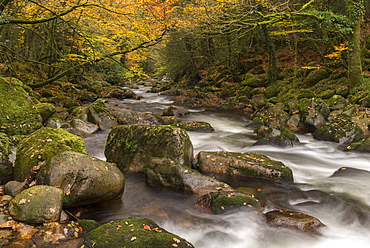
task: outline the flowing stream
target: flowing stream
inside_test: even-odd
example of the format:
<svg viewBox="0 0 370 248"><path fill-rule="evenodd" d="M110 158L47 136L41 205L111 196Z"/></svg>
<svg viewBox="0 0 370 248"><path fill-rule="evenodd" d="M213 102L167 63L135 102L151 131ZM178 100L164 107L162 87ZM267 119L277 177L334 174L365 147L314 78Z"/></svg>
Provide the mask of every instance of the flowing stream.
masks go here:
<svg viewBox="0 0 370 248"><path fill-rule="evenodd" d="M249 125L250 121L245 113L237 111L209 110L202 108L190 108L191 114L183 117L183 121L205 121L211 124L216 131L212 133L202 133L188 132L194 147L194 155L201 151L257 152L268 156L273 159L281 161L293 170L295 184L285 185L262 184L258 183L236 184L232 186L255 195L267 203L267 211L279 208L307 213L319 219L327 226L319 230L319 235L311 235L288 229L272 227L266 224L258 213L248 212L242 210L218 215L203 213L194 208L197 197L174 192L165 189L148 187L142 174L126 174L125 192L122 199L96 205L82 217L95 219L102 223L110 220L135 216L151 218L162 227L188 240L197 248L237 248L262 247L266 248L279 247L285 248L324 247L354 247L358 248L370 247L370 162L370 154L341 151L335 143L314 140L310 135L299 135L300 145L290 148L280 148L269 146L251 146L255 141L253 130ZM172 97L145 92L149 89L142 86L134 92L143 96L142 100L126 100L115 103L120 107L142 112L147 111L160 113L172 103ZM100 132L84 140L89 154L104 160L104 147L108 132ZM342 167L347 167L334 177L333 173Z"/></svg>

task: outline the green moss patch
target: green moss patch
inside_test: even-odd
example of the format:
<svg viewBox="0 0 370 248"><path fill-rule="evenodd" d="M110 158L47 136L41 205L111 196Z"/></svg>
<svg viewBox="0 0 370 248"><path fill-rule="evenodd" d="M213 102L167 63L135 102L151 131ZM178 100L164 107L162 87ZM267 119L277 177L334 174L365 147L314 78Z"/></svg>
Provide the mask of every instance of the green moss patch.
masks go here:
<svg viewBox="0 0 370 248"><path fill-rule="evenodd" d="M135 248L171 248L175 247L184 248L194 247L189 242L178 236L168 232L157 225L156 223L149 219L138 217L134 217L132 218L115 220L102 225L91 231L85 238L84 244L88 247L103 248L126 248L130 247Z"/></svg>

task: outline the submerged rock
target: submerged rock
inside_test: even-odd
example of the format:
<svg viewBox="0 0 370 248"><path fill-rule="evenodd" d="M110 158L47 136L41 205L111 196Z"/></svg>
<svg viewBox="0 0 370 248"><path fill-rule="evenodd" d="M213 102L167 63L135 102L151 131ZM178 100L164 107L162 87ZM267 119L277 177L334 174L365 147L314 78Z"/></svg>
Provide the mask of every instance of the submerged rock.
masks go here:
<svg viewBox="0 0 370 248"><path fill-rule="evenodd" d="M201 152L197 155L198 163L197 165L201 173L208 174L213 174L217 176L225 177L242 180L253 179L260 179L271 180L277 182L293 182L293 175L291 169L283 164L282 162L273 160L264 155L256 153L240 153L220 151L216 152Z"/></svg>
<svg viewBox="0 0 370 248"><path fill-rule="evenodd" d="M23 181L31 173L30 170L38 166L40 167L51 159L55 155L65 151L73 151L82 153L86 153L85 145L81 137L72 134L62 129L56 129L49 127L45 127L38 130L23 140L21 142L18 147L14 170L14 179L17 181Z"/></svg>
<svg viewBox="0 0 370 248"><path fill-rule="evenodd" d="M50 162L44 165L37 176L37 184L43 184L57 187L63 190L65 195L63 201L63 207L75 207L109 200L118 198L122 196L124 189L124 176L120 170L113 164L79 153L70 151L66 151L53 157Z"/></svg>
<svg viewBox="0 0 370 248"><path fill-rule="evenodd" d="M105 149L105 155L108 162L116 163L122 172L131 171L135 172L144 170L144 166L148 163L151 157L166 157L186 166L190 166L193 159L193 147L187 132L181 129L169 126L165 126L159 125L155 126L149 125L133 125L131 126L118 126L111 131L108 137Z"/></svg>
<svg viewBox="0 0 370 248"><path fill-rule="evenodd" d="M138 217L133 217L133 218L114 220L100 226L91 231L85 238L84 244L88 247L105 248L111 247L118 248L132 247L139 248L147 247L170 248L176 247L181 248L189 248L194 246L184 239L174 234L168 232L157 225L156 223L149 219Z"/></svg>
<svg viewBox="0 0 370 248"><path fill-rule="evenodd" d="M59 220L62 209L63 191L55 187L39 185L37 185L23 191L12 199L9 204L9 212L12 217L16 220L22 221L28 223L41 223L57 221Z"/></svg>
<svg viewBox="0 0 370 248"><path fill-rule="evenodd" d="M152 158L148 164L145 171L147 183L152 186L162 186L186 193L203 195L213 191L232 191L232 188L228 185L220 181L207 176L203 175L187 166L177 163L171 159L165 158Z"/></svg>
<svg viewBox="0 0 370 248"><path fill-rule="evenodd" d="M320 228L325 226L321 221L314 217L309 215L298 212L277 209L277 210L272 211L265 213L267 223L273 226L297 229L301 231L308 232L316 232Z"/></svg>

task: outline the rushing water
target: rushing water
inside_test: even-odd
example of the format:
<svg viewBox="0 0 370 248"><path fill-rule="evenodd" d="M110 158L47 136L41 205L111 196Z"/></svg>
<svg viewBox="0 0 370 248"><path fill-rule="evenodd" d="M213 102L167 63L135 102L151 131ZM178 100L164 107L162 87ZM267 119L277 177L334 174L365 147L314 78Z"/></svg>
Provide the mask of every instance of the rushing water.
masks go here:
<svg viewBox="0 0 370 248"><path fill-rule="evenodd" d="M92 209L85 217L93 218L101 222L133 216L140 216L150 218L169 231L175 233L191 242L196 248L214 248L285 247L311 247L370 247L370 171L370 155L359 153L341 151L336 144L314 140L310 135L299 135L300 145L290 148L280 148L268 146L251 146L256 140L248 118L243 112L233 111L217 111L198 108L190 109L191 114L184 117L183 121L207 121L217 130L212 133L201 133L189 132L194 148L194 154L203 151L259 152L282 162L293 170L295 184L291 185L278 185L256 184L234 185L243 190L254 193L267 203L267 210L279 208L307 213L321 220L326 226L320 230L320 234L314 236L287 229L270 227L265 223L259 214L252 212L239 211L218 215L212 215L200 212L194 206L197 197L173 192L169 190L147 187L143 175L127 174L125 192L122 199L101 204ZM116 105L138 111L150 111L160 113L172 103L171 97L144 92L148 89L142 86L135 92L145 97L140 100L125 100ZM104 159L104 145L108 132L102 132L85 139L89 155ZM341 167L350 167L362 170L343 170L335 177L330 176Z"/></svg>

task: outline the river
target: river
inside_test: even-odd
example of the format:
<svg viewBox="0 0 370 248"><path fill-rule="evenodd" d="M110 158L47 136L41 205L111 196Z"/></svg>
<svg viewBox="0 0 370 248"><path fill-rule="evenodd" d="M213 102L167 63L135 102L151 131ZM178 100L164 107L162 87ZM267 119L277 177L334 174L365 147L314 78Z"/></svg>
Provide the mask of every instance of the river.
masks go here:
<svg viewBox="0 0 370 248"><path fill-rule="evenodd" d="M292 169L294 177L294 184L287 185L250 184L233 186L256 195L267 203L267 211L277 208L303 212L318 218L326 225L317 235L311 235L288 229L271 227L264 222L260 215L253 212L238 211L217 215L204 214L193 207L197 197L174 192L165 189L148 187L142 174L126 174L125 193L121 199L96 205L82 217L95 219L100 222L106 222L114 219L140 216L152 219L162 227L188 240L197 248L247 248L251 247L276 248L352 247L357 248L370 247L370 162L370 154L340 151L338 144L314 140L311 135L298 135L301 144L291 148L280 148L269 146L252 146L256 139L248 117L245 113L237 111L213 110L191 107L191 114L183 117L183 121L206 121L214 127L215 133L202 133L188 132L194 147L194 154L204 151L258 152L280 161ZM145 97L140 100L126 100L119 102L118 106L136 111L148 111L160 113L172 103L172 97L146 92L149 88L141 86L134 92ZM89 154L104 160L104 143L109 132L100 132L84 140ZM348 167L336 176L330 176L341 167Z"/></svg>

